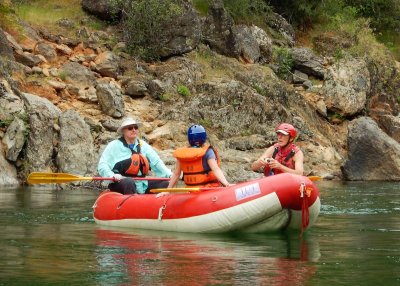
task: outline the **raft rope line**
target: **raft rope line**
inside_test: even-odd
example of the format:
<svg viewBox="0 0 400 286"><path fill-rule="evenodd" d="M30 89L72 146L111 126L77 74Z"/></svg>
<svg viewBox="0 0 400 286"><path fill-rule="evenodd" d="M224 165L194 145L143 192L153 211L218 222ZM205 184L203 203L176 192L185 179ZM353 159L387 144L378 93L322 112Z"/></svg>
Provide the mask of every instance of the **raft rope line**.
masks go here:
<svg viewBox="0 0 400 286"><path fill-rule="evenodd" d="M164 201L163 205L159 208L158 215L158 220L160 221L162 220L163 212L166 209L167 205L167 201L169 200L169 196L168 195Z"/></svg>
<svg viewBox="0 0 400 286"><path fill-rule="evenodd" d="M300 191L300 196L302 203L301 211L302 211L301 219L302 223L302 228L300 236L301 239L302 237L302 236L306 228L308 227L309 223L309 214L308 199L311 195L312 188L306 188L306 187L305 183L301 183L299 191Z"/></svg>

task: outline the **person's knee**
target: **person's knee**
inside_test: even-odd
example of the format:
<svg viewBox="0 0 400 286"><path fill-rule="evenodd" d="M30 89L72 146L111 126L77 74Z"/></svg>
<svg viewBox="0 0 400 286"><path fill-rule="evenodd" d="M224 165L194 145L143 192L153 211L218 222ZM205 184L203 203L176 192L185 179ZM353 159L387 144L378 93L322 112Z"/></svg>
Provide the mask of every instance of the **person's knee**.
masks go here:
<svg viewBox="0 0 400 286"><path fill-rule="evenodd" d="M167 188L168 187L169 183L168 181L161 181L160 188Z"/></svg>
<svg viewBox="0 0 400 286"><path fill-rule="evenodd" d="M117 186L115 186L116 191L117 191L123 194L132 194L136 193L136 186L134 181L130 178L125 178L123 179L117 183L116 182Z"/></svg>

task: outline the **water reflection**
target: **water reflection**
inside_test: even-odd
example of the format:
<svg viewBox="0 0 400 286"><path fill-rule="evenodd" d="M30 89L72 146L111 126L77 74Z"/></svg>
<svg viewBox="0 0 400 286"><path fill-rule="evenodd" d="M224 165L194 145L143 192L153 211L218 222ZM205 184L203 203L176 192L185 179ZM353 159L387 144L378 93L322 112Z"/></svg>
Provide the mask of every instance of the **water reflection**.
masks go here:
<svg viewBox="0 0 400 286"><path fill-rule="evenodd" d="M162 284L167 285L243 285L255 284L260 285L303 285L316 273L316 266L312 263L318 260L320 256L319 247L316 241L305 239L300 241L297 233L293 235L289 233L265 235L210 235L186 234L145 231L132 231L99 227L96 231L97 248L96 255L100 268L105 269L96 280L103 285L117 284L146 285Z"/></svg>

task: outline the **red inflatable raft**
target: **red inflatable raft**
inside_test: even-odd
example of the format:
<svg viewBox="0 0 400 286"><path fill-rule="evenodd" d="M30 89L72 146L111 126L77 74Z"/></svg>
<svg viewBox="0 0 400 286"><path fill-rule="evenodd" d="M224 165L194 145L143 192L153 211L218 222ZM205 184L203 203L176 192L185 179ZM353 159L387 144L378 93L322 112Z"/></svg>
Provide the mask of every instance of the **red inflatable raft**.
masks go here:
<svg viewBox="0 0 400 286"><path fill-rule="evenodd" d="M240 183L230 187L222 188L199 192L181 193L173 193L157 198L155 194L143 195L125 195L108 191L103 192L93 205L95 222L101 225L145 229L184 232L219 233L233 231L262 232L273 231L288 228L304 230L313 225L319 215L320 207L319 193L314 183L306 177L284 173L277 175Z"/></svg>

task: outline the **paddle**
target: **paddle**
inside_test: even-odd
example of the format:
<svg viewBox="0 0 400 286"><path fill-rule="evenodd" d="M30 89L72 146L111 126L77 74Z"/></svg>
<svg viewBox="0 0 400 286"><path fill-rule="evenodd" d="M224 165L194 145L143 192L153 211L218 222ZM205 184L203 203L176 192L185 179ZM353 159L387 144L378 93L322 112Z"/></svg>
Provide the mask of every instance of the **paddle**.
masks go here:
<svg viewBox="0 0 400 286"><path fill-rule="evenodd" d="M28 176L27 181L30 184L46 184L58 183L56 184L85 180L109 180L114 181L114 178L110 177L111 178L105 177L84 177L76 175L65 173L51 173L37 172L33 172ZM160 181L170 180L169 178L147 177L133 177L134 180Z"/></svg>
<svg viewBox="0 0 400 286"><path fill-rule="evenodd" d="M320 176L308 176L308 177L311 181L315 181L322 180L322 177Z"/></svg>
<svg viewBox="0 0 400 286"><path fill-rule="evenodd" d="M152 189L149 191L153 193L168 192L197 192L210 190L222 188L223 187L190 187L184 188L186 187L182 187L180 188L166 188ZM317 181L322 179L322 177L318 176L308 176L308 178L312 181Z"/></svg>
<svg viewBox="0 0 400 286"><path fill-rule="evenodd" d="M190 187L184 188L186 187L182 187L180 188L166 188L152 189L149 191L153 193L168 192L197 192L210 190L223 188L221 187Z"/></svg>

